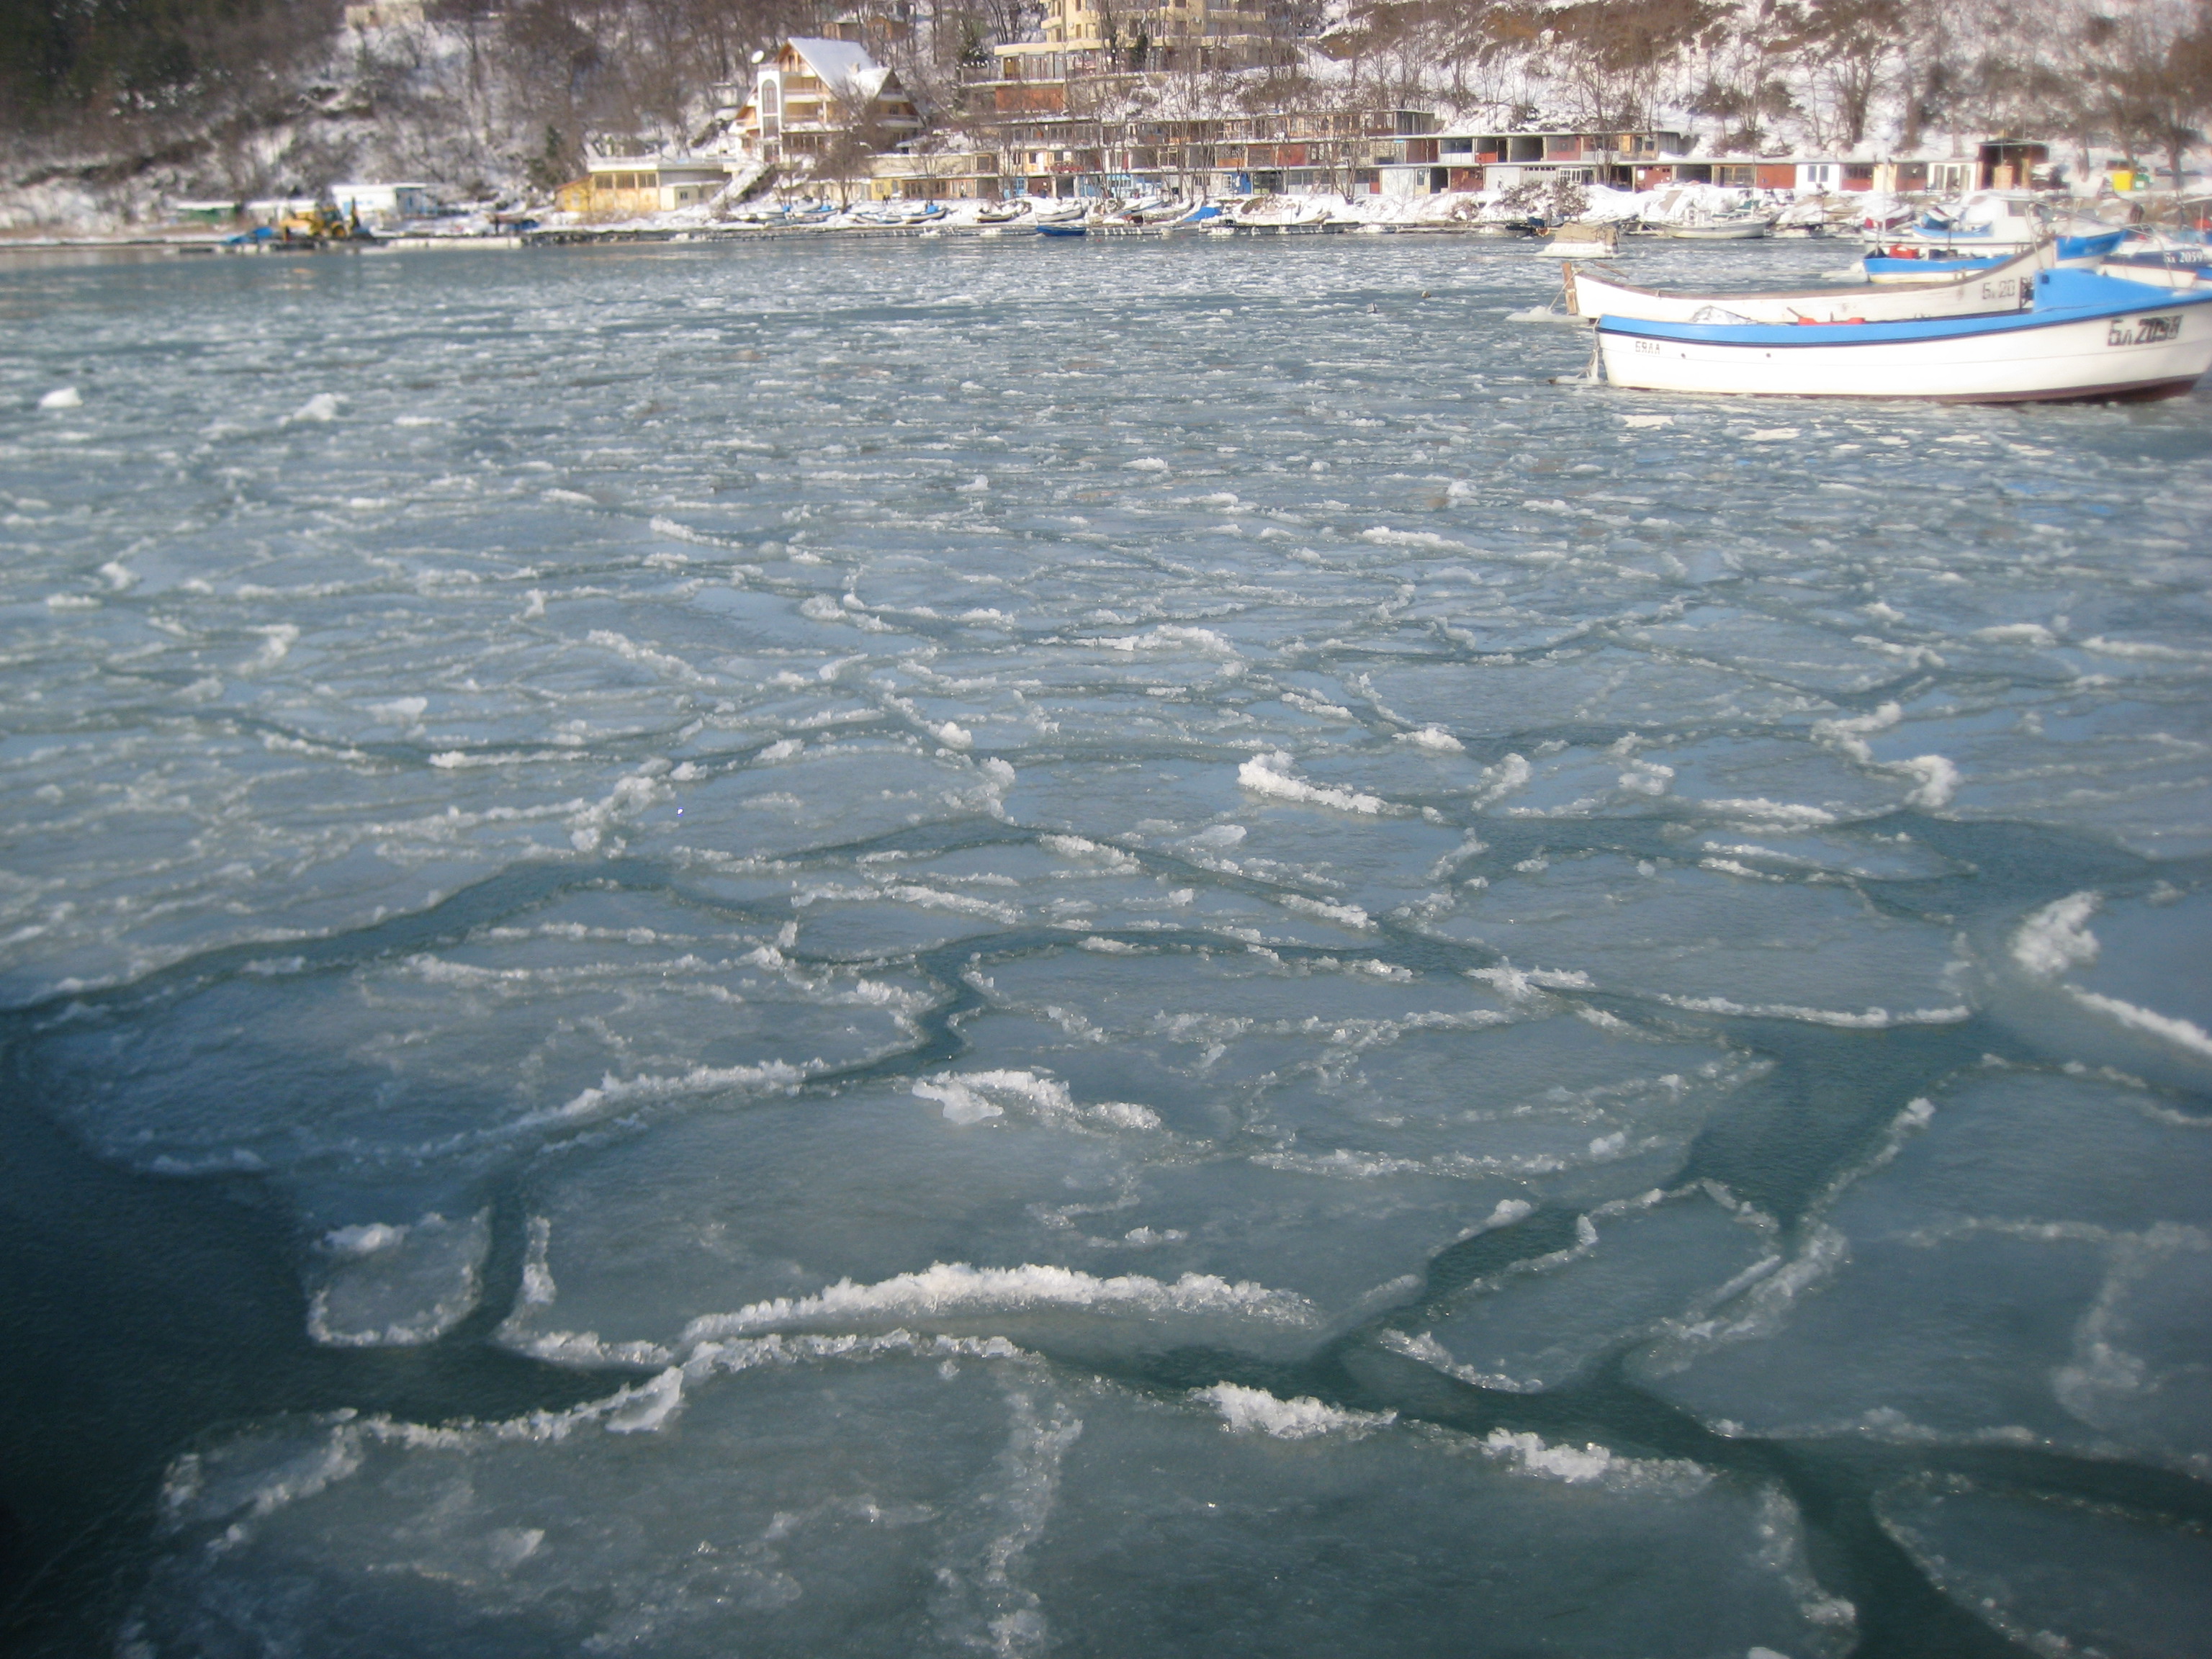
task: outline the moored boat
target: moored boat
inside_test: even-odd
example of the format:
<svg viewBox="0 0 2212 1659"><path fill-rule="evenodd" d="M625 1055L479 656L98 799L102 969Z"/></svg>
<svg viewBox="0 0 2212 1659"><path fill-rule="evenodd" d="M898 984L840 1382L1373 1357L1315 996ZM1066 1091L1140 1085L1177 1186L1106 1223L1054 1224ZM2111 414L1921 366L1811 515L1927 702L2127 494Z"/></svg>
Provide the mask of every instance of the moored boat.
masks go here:
<svg viewBox="0 0 2212 1659"><path fill-rule="evenodd" d="M2068 268L2039 273L2029 308L1997 314L1883 322L1787 325L1672 322L1605 316L1598 322L1598 345L1606 379L1615 386L1646 390L1758 396L1922 399L1947 402L2147 400L2185 393L2212 367L2212 291L2186 294Z"/></svg>
<svg viewBox="0 0 2212 1659"><path fill-rule="evenodd" d="M1611 272L1570 264L1564 268L1567 310L1587 318L1616 317L1655 321L1730 321L1776 325L1842 324L1988 314L2018 310L2031 302L2035 273L2051 263L2047 247L1954 276L1915 284L1735 293L1669 292L1627 284Z"/></svg>
<svg viewBox="0 0 2212 1659"><path fill-rule="evenodd" d="M1620 239L1620 226L1608 222L1570 222L1559 225L1547 240L1533 251L1539 253L1572 258L1586 258L1616 253Z"/></svg>
<svg viewBox="0 0 2212 1659"><path fill-rule="evenodd" d="M2004 253L1949 258L1917 255L1901 256L1869 252L1861 261L1868 281L1875 283L1921 283L1943 277L1960 277L1998 266L2016 255Z"/></svg>
<svg viewBox="0 0 2212 1659"><path fill-rule="evenodd" d="M1939 274L1954 275L1992 268L2017 255L2018 249L2009 243L1993 251L1977 252L1959 245L1948 252L1932 246L1920 247L1899 243L1881 251L1869 251L1862 262L1869 282L1922 282ZM2028 246L2050 246L2054 265L2094 269L2110 256L2130 233L2118 230L2088 235L2060 234Z"/></svg>
<svg viewBox="0 0 2212 1659"><path fill-rule="evenodd" d="M2111 253L2095 267L2103 275L2184 290L2212 280L2212 248L2200 242L2183 242L2163 234L2154 234L2128 241Z"/></svg>
<svg viewBox="0 0 2212 1659"><path fill-rule="evenodd" d="M1769 216L1716 219L1709 222L1674 224L1663 226L1663 234L1674 239L1699 240L1738 240L1764 238L1769 234L1775 220Z"/></svg>

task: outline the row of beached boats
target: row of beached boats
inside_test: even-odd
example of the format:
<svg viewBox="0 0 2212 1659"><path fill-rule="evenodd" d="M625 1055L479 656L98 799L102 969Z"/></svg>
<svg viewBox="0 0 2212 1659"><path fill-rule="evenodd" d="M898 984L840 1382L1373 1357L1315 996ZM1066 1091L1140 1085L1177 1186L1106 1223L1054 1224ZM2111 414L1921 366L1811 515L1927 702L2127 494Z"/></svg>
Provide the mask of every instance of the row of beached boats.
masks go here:
<svg viewBox="0 0 2212 1659"><path fill-rule="evenodd" d="M1753 292L1691 292L1642 288L1601 267L1563 265L1567 312L1595 324L1595 367L1611 385L1641 390L1742 395L1908 398L1960 402L2148 400L2185 393L2212 366L2212 283L2203 245L2149 237L2132 252L2119 234L2075 240L2047 236L2021 249L1978 259L1923 261L1923 280Z"/></svg>

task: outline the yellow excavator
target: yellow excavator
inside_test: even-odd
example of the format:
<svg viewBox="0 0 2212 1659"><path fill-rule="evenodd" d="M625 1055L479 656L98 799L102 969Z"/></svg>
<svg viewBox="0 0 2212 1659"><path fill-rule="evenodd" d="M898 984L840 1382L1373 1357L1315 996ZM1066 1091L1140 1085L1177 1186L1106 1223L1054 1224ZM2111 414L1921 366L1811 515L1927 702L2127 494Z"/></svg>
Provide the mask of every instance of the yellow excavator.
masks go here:
<svg viewBox="0 0 2212 1659"><path fill-rule="evenodd" d="M362 234L357 214L342 215L335 204L325 198L307 209L287 212L278 221L277 230L284 240L303 240L312 241L343 240Z"/></svg>

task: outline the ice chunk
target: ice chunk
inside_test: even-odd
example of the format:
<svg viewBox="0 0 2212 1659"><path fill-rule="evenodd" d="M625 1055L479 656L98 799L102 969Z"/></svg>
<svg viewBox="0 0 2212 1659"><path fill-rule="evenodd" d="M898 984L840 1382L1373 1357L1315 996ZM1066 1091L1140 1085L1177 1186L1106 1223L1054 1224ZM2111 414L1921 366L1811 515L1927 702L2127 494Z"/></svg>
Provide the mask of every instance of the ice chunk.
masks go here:
<svg viewBox="0 0 2212 1659"><path fill-rule="evenodd" d="M1986 1071L1903 1115L1896 1141L1808 1228L1797 1260L1697 1328L1670 1334L1643 1363L1652 1386L1708 1418L1751 1432L1858 1434L1909 1441L2028 1442L2132 1453L2195 1468L2208 1467L2202 1334L2212 1289L2212 1125L2176 1114L2142 1088L2093 1079Z"/></svg>
<svg viewBox="0 0 2212 1659"><path fill-rule="evenodd" d="M2212 897L2166 889L2146 896L2110 901L2097 890L2080 891L2042 906L2024 918L2008 939L2009 964L2020 970L2020 981L2000 984L1999 1012L2039 1046L2075 1057L2106 1060L2136 1073L2200 1089L2212 1075L2212 982L2205 941L2212 914Z"/></svg>
<svg viewBox="0 0 2212 1659"><path fill-rule="evenodd" d="M1237 773L1239 785L1253 793L1303 804L1325 805L1356 814L1381 815L1393 810L1389 804L1375 795L1334 787L1316 786L1295 776L1289 771L1292 757L1285 751L1279 750L1253 757L1242 764Z"/></svg>
<svg viewBox="0 0 2212 1659"><path fill-rule="evenodd" d="M2012 939L2011 955L2022 969L2038 978L2051 978L2074 967L2095 962L2100 951L2099 943L2085 925L2102 901L2100 893L2081 892L2042 906L2024 921Z"/></svg>
<svg viewBox="0 0 2212 1659"><path fill-rule="evenodd" d="M1330 1406L1308 1395L1285 1401L1266 1391L1224 1382L1192 1393L1193 1399L1209 1403L1219 1412L1228 1431L1237 1433L1263 1433L1279 1439L1303 1439L1329 1433L1358 1433L1395 1422L1397 1413L1354 1411Z"/></svg>
<svg viewBox="0 0 2212 1659"><path fill-rule="evenodd" d="M1471 898L1437 931L1489 945L1515 960L1583 969L1603 988L1646 992L1687 1009L1865 1027L1962 1021L1971 1010L1959 982L1963 966L1947 928L1880 913L1843 886L1742 879L1729 871L1675 866L1640 872L1635 862L1615 854L1551 860L1547 867L1493 880L1488 890Z"/></svg>
<svg viewBox="0 0 2212 1659"><path fill-rule="evenodd" d="M1645 1373L1655 1390L1739 1431L1771 1436L1859 1435L1910 1443L2043 1443L2081 1439L2080 1426L2057 1403L2051 1380L2073 1353L2075 1327L2104 1279L2103 1255L2092 1242L1988 1231L1921 1242L1897 1238L1850 1239L1849 1261L1828 1278L1797 1286L1780 1332L1768 1335L1749 1321L1738 1340L1718 1340L1672 1376L1656 1364ZM1727 1309L1715 1324L1733 1334ZM1756 1286L1746 1300L1757 1310Z"/></svg>
<svg viewBox="0 0 2212 1659"><path fill-rule="evenodd" d="M410 1346L432 1341L465 1317L477 1305L489 1238L488 1212L453 1221L434 1211L410 1224L357 1224L330 1231L319 1243L320 1270L313 1273L307 1328L316 1341L338 1346Z"/></svg>
<svg viewBox="0 0 2212 1659"><path fill-rule="evenodd" d="M1995 1492L1957 1479L1909 1484L1884 1494L1878 1504L1881 1522L1942 1589L1963 1608L2038 1655L2101 1654L2115 1659L2145 1659L2197 1652L2212 1622L2212 1548L2199 1529L2054 1496Z"/></svg>
<svg viewBox="0 0 2212 1659"><path fill-rule="evenodd" d="M1566 1249L1527 1261L1456 1293L1418 1333L1389 1333L1386 1344L1481 1387L1530 1393L1571 1382L1598 1357L1642 1339L1661 1326L1690 1323L1780 1263L1771 1223L1698 1188L1666 1197L1658 1194L1603 1206L1583 1218L1577 1243Z"/></svg>

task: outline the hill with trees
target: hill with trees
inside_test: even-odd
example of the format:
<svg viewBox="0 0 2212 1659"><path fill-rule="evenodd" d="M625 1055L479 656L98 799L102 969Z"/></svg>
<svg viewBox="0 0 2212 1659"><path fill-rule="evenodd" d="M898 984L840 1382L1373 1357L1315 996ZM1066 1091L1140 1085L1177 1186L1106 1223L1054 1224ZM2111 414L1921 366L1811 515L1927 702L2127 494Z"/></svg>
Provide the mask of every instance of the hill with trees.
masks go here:
<svg viewBox="0 0 2212 1659"><path fill-rule="evenodd" d="M238 198L313 188L343 176L415 177L482 197L544 189L574 172L586 143L613 137L681 145L702 129L715 85L745 76L754 52L825 27L843 8L797 0L397 0L371 9L308 0L0 0L0 131L7 134L0 223L139 217L166 195ZM1270 70L1215 78L1206 94L1224 104L1352 92L1497 125L1687 128L1735 152L1916 146L1947 134L2036 137L2084 156L2094 147L2175 167L2212 120L2212 0L1281 0L1271 14L1310 48ZM901 0L879 47L939 131L957 126L969 82L991 72L990 45L1030 37L1038 19L1034 0Z"/></svg>

